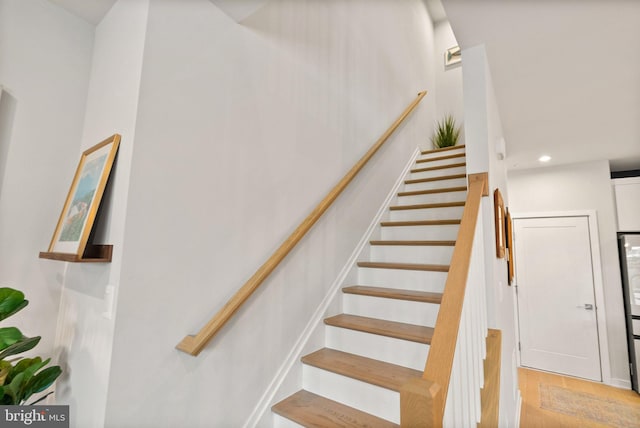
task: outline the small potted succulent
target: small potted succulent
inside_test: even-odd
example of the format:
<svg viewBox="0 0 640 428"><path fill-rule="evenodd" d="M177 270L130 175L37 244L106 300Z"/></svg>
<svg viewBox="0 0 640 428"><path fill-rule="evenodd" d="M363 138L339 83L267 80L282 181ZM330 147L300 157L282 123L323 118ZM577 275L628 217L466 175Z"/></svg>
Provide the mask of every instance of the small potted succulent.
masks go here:
<svg viewBox="0 0 640 428"><path fill-rule="evenodd" d="M442 121L443 122L437 122L433 137L430 139L435 149L454 146L458 140L460 132L460 127L457 127L455 120L452 115L446 115Z"/></svg>

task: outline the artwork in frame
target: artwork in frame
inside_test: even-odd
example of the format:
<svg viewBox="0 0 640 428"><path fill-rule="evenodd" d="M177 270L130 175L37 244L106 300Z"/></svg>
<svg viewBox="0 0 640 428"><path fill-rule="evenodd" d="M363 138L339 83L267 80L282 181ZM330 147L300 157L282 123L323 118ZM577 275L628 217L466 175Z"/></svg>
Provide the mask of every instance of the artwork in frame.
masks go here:
<svg viewBox="0 0 640 428"><path fill-rule="evenodd" d="M50 244L48 249L49 253L74 254L79 257L83 256L91 230L113 165L120 141L120 135L115 134L83 152Z"/></svg>
<svg viewBox="0 0 640 428"><path fill-rule="evenodd" d="M508 278L508 285L512 285L514 281L515 277L514 261L514 247L513 236L512 221L510 213L507 207L505 213L505 229L507 249L506 256L507 256Z"/></svg>
<svg viewBox="0 0 640 428"><path fill-rule="evenodd" d="M505 213L504 202L500 191L496 188L494 192L494 212L495 222L496 244L496 254L497 258L504 258L505 256L506 239L505 238Z"/></svg>

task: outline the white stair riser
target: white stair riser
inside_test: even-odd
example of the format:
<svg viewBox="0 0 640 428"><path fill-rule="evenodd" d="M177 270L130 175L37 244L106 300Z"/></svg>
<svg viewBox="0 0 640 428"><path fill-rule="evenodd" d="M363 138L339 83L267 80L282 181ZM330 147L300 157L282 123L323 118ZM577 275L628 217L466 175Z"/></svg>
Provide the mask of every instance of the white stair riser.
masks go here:
<svg viewBox="0 0 640 428"><path fill-rule="evenodd" d="M416 263L429 264L449 264L453 250L453 246L412 246L390 245L374 245L370 247L371 251L369 261L380 262Z"/></svg>
<svg viewBox="0 0 640 428"><path fill-rule="evenodd" d="M465 162L465 157L457 157L455 158L451 158L439 160L431 160L427 162L417 162L421 159L416 160L415 166L419 168L422 167L430 167L448 165ZM432 159L434 158L429 158Z"/></svg>
<svg viewBox="0 0 640 428"><path fill-rule="evenodd" d="M330 348L402 366L411 368L417 370L424 370L429 348L429 345L398 339L341 328L331 326L327 326L326 333L326 346Z"/></svg>
<svg viewBox="0 0 640 428"><path fill-rule="evenodd" d="M296 423L287 418L281 416L275 413L273 413L274 417L273 422L273 427L276 428L304 428L303 426Z"/></svg>
<svg viewBox="0 0 640 428"><path fill-rule="evenodd" d="M462 166L463 167L454 167L430 171L418 172L410 172L408 179L416 179L437 177L445 175L449 175L466 173L466 167ZM411 168L412 170L426 168L426 166L415 166Z"/></svg>
<svg viewBox="0 0 640 428"><path fill-rule="evenodd" d="M399 393L327 371L308 365L303 366L303 388L308 391L331 399L395 423L399 423L400 404Z"/></svg>
<svg viewBox="0 0 640 428"><path fill-rule="evenodd" d="M464 208L465 207L462 206L458 207L447 207L439 208L417 209L391 210L389 216L390 221L403 221L426 220L460 219L461 219Z"/></svg>
<svg viewBox="0 0 640 428"><path fill-rule="evenodd" d="M440 272L420 271L389 269L367 268L358 268L358 284L363 285L376 286L399 289L409 289L432 292L443 292L447 274L446 272Z"/></svg>
<svg viewBox="0 0 640 428"><path fill-rule="evenodd" d="M433 189L437 189L451 187L467 186L467 178L458 178L456 179L450 179L434 181L404 184L403 191L411 191Z"/></svg>
<svg viewBox="0 0 640 428"><path fill-rule="evenodd" d="M455 240L457 236L459 225L440 225L436 226L387 226L381 227L381 240Z"/></svg>
<svg viewBox="0 0 640 428"><path fill-rule="evenodd" d="M434 327L436 322L439 306L439 304L375 297L349 294L345 293L343 297L343 309L344 313L361 316L398 322L418 325L430 327Z"/></svg>
<svg viewBox="0 0 640 428"><path fill-rule="evenodd" d="M464 202L466 199L466 191L456 191L452 192L434 193L416 195L398 196L394 205L404 205L427 204L437 203L458 202Z"/></svg>
<svg viewBox="0 0 640 428"><path fill-rule="evenodd" d="M426 154L420 154L417 159L422 159L439 157L456 154L463 153L465 152L465 147L460 146L455 149L450 149L450 150L434 152ZM424 149L425 151L429 150L433 150L431 146L430 148Z"/></svg>

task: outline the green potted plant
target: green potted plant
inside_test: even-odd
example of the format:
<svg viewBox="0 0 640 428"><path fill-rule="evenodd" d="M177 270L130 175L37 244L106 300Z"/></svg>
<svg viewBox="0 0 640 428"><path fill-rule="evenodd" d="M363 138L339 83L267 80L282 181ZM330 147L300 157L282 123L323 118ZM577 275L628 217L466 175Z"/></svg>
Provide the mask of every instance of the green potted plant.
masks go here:
<svg viewBox="0 0 640 428"><path fill-rule="evenodd" d="M47 389L57 378L62 372L60 366L52 366L45 368L49 363L50 359L43 360L39 357L29 358L12 356L25 352L35 347L40 340L40 336L30 338L23 335L17 327L1 327L0 332L0 405L23 405L31 396ZM0 321L16 313L28 305L28 300L25 300L23 292L10 288L0 288ZM28 404L32 405L41 401L48 396L51 392Z"/></svg>
<svg viewBox="0 0 640 428"><path fill-rule="evenodd" d="M437 122L433 137L431 139L435 149L454 146L457 142L461 128L456 126L455 119L450 115L446 115L442 121L443 122Z"/></svg>

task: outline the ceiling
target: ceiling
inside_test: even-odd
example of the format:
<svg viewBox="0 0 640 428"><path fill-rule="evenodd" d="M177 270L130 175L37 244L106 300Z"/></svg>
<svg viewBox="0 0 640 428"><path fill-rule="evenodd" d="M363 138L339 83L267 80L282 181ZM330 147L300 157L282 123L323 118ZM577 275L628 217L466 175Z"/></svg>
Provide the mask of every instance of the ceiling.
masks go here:
<svg viewBox="0 0 640 428"><path fill-rule="evenodd" d="M111 8L115 4L117 0L49 0L50 2L60 6L75 15L95 25L99 23L105 15Z"/></svg>
<svg viewBox="0 0 640 428"><path fill-rule="evenodd" d="M506 142L507 168L516 169L541 166L537 159L545 153L553 158L547 165L607 159L615 171L640 168L640 0L443 0L444 7L459 44L463 49L484 43L486 50Z"/></svg>
<svg viewBox="0 0 640 428"><path fill-rule="evenodd" d="M485 43L506 143L508 169L518 169L540 166L537 158L545 153L553 158L549 165L605 159L609 160L613 170L640 169L640 12L640 0L441 0L424 0L435 21L443 19L445 10L462 49ZM49 0L91 23L97 24L117 0Z"/></svg>

